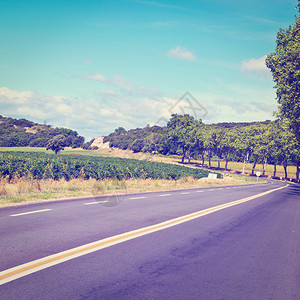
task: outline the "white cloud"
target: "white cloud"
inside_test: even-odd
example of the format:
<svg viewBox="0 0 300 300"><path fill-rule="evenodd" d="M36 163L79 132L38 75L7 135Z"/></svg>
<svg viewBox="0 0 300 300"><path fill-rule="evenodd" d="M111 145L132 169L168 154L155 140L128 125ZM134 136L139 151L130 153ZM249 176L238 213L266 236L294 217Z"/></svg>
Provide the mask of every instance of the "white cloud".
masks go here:
<svg viewBox="0 0 300 300"><path fill-rule="evenodd" d="M10 88L4 87L0 87L0 95L1 95L9 99L18 98L23 99L23 101L26 101L26 98L32 97L33 93L30 91L23 91L21 92L17 91L8 89Z"/></svg>
<svg viewBox="0 0 300 300"><path fill-rule="evenodd" d="M244 72L248 72L263 71L268 70L266 66L265 61L267 56L266 55L258 59L252 58L248 60L243 60L241 67L241 71Z"/></svg>
<svg viewBox="0 0 300 300"><path fill-rule="evenodd" d="M146 87L134 87L133 91L129 92L125 90L116 91L108 90L103 90L88 99L68 98L60 95L50 96L28 91L15 91L6 87L0 88L1 115L5 116L28 119L35 122L42 123L46 122L54 126L71 128L88 139L113 132L115 128L121 126L127 129L146 126L148 124L154 124L165 125L172 113L194 113L189 102L185 99L178 101L182 95L161 95L157 90ZM194 98L209 112L204 118L203 110L197 110L197 118L201 118L206 122L239 121L247 121L272 119L272 112L276 107L273 93L265 94L261 92L255 93L241 93L236 90L237 95L231 99L218 94L192 93ZM255 99L264 99L261 102ZM194 103L196 109L198 104Z"/></svg>
<svg viewBox="0 0 300 300"><path fill-rule="evenodd" d="M167 56L171 58L176 58L184 60L193 61L197 60L196 59L196 56L191 52L185 48L183 47L177 46L176 48L172 49L167 52Z"/></svg>
<svg viewBox="0 0 300 300"><path fill-rule="evenodd" d="M105 82L107 81L106 77L101 74L98 73L98 74L86 76L81 77L83 78L96 81Z"/></svg>
<svg viewBox="0 0 300 300"><path fill-rule="evenodd" d="M105 90L101 93L96 94L91 98L87 100L83 100L76 98L69 98L61 96L50 96L32 92L17 91L4 87L0 91L1 115L16 118L25 118L35 122L42 123L46 122L56 127L66 127L78 131L79 134L85 136L88 140L94 137L111 133L116 128L120 126L130 129L144 126L152 120L157 120L156 114L160 115L159 108L155 111L148 103L150 97L142 95L144 92L138 90L131 93L123 93L110 90Z"/></svg>
<svg viewBox="0 0 300 300"><path fill-rule="evenodd" d="M266 80L264 79L270 80L271 78L271 73L269 69L267 67L265 62L267 55L257 59L253 58L247 60L243 60L240 69L241 72L246 74L249 76L257 78L261 80Z"/></svg>
<svg viewBox="0 0 300 300"><path fill-rule="evenodd" d="M115 75L115 76L108 80L108 84L113 85L111 86L119 87L123 88L127 90L132 90L133 88L133 86L127 79L120 75Z"/></svg>
<svg viewBox="0 0 300 300"><path fill-rule="evenodd" d="M103 90L102 89L101 94L106 95L116 95L117 94L116 91L112 90Z"/></svg>
<svg viewBox="0 0 300 300"><path fill-rule="evenodd" d="M135 85L121 75L116 75L110 78L108 78L103 75L98 73L98 74L86 76L77 76L77 78L92 80L98 81L102 82L111 87L115 88L123 95L127 95L139 97L143 96L150 97L157 97L161 95L159 91L155 88L153 88L145 86L141 86ZM110 89L106 90L102 90L99 95L117 95L117 91L115 90Z"/></svg>

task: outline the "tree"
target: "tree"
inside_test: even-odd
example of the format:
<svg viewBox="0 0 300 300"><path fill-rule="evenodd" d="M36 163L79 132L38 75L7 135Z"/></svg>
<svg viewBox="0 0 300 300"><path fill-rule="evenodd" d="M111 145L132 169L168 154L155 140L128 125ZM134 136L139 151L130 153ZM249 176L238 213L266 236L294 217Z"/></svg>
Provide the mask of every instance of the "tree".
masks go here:
<svg viewBox="0 0 300 300"><path fill-rule="evenodd" d="M51 150L55 152L55 154L58 154L58 152L62 151L66 145L66 137L63 135L58 135L56 136L48 142L47 147L46 145L46 150Z"/></svg>
<svg viewBox="0 0 300 300"><path fill-rule="evenodd" d="M231 158L232 155L235 151L234 144L237 133L237 130L238 129L234 128L230 130L226 130L225 133L223 143L223 147L222 151L225 159L225 169L227 172L228 168L228 163Z"/></svg>
<svg viewBox="0 0 300 300"><path fill-rule="evenodd" d="M273 176L274 179L276 176L277 169L277 165L284 160L284 148L283 129L280 120L278 120L275 122L270 124L269 128L268 129L268 133L270 141L269 145L270 157L272 159L274 167Z"/></svg>
<svg viewBox="0 0 300 300"><path fill-rule="evenodd" d="M252 154L253 150L254 143L253 138L253 129L247 127L236 128L236 132L237 134L236 138L234 142L234 147L240 156L241 155L243 158L243 167L242 174L245 174L246 164L248 163L250 155Z"/></svg>
<svg viewBox="0 0 300 300"><path fill-rule="evenodd" d="M277 35L277 45L274 53L272 53L267 56L266 63L267 67L271 70L277 91L277 100L279 104L278 111L278 116L282 119L287 119L289 123L290 128L297 138L298 143L300 143L300 17L297 17L294 24L287 29L280 29ZM297 5L300 13L300 0L299 0Z"/></svg>
<svg viewBox="0 0 300 300"><path fill-rule="evenodd" d="M171 118L168 123L167 125L168 131L168 138L169 142L174 144L181 148L182 153L182 163L184 163L184 159L186 155L186 151L190 149L191 145L195 143L193 143L193 138L192 131L197 121L191 116L187 114L181 115L176 114L172 114Z"/></svg>
<svg viewBox="0 0 300 300"><path fill-rule="evenodd" d="M205 158L204 159L205 151L204 145L205 137L205 130L206 126L201 122L199 121L196 127L194 128L193 133L196 142L195 144L195 148L194 148L196 153L201 155L202 157L202 166L204 166Z"/></svg>
<svg viewBox="0 0 300 300"><path fill-rule="evenodd" d="M117 127L119 128L115 129L115 133L124 133L127 131L122 127Z"/></svg>
<svg viewBox="0 0 300 300"><path fill-rule="evenodd" d="M225 141L226 129L219 127L220 128L215 128L215 147L214 152L215 154L218 158L218 169L220 169L220 163L225 150L224 148L226 140Z"/></svg>

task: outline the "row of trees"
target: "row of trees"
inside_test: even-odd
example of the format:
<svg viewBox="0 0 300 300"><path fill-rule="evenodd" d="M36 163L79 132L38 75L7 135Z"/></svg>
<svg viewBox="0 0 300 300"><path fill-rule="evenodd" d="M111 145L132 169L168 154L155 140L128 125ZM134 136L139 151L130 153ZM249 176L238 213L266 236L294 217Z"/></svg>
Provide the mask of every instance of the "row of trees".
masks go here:
<svg viewBox="0 0 300 300"><path fill-rule="evenodd" d="M297 179L299 179L299 173L300 151L299 143L294 135L289 128L289 124L279 120L244 124L234 123L207 125L187 114L183 115L173 114L166 127L150 126L127 131L122 128L118 128L115 132L106 137L105 141L109 141L111 147L115 147L123 149L130 149L136 152L142 152L157 153L167 155L181 155L181 160L183 164L187 158L188 162L192 159L201 159L204 166L204 161L208 160L208 167L212 167L211 162L213 158L218 160L218 168L220 168L221 160L225 160L225 169L227 170L229 161L243 162L243 172L245 171L245 167L248 162L253 163L252 174L254 174L257 164L263 164L263 175L265 175L267 163L274 165L274 171L273 176L276 178L277 166L282 165L285 171L285 179L288 175L287 170L287 165L293 165L297 166Z"/></svg>
<svg viewBox="0 0 300 300"><path fill-rule="evenodd" d="M274 178L276 175L277 165L283 165L285 172L285 177L287 180L287 165L297 165L297 180L299 180L300 164L300 150L299 143L294 135L288 128L288 124L278 120L274 122L264 123L258 123L247 126L239 127L228 129L217 126L203 124L201 120L196 120L192 117L188 115L173 115L167 125L168 131L167 138L170 143L177 146L177 153L181 153L183 163L186 157L189 160L198 156L202 157L202 164L206 157L211 168L211 160L213 156L217 157L219 169L221 159L225 159L225 169L227 169L229 161L244 161L243 172L245 171L245 167L248 162L253 163L252 174L254 174L257 163L263 163L263 176L265 174L267 163L274 165Z"/></svg>

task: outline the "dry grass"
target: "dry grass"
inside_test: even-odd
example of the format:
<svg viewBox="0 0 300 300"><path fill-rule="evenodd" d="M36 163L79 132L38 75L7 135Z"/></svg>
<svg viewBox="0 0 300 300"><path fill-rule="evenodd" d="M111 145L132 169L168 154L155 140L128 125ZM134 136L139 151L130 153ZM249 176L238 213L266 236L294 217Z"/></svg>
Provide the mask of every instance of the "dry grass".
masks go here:
<svg viewBox="0 0 300 300"><path fill-rule="evenodd" d="M151 161L167 163L176 164L180 164L181 159L178 155L177 159L176 156L171 157L160 155L154 155L147 153L134 153L130 150L123 150L115 148L111 148L107 149L100 149L96 152L102 155L106 155L124 158L139 159L145 159ZM241 173L243 168L243 162L228 162L228 169L234 173L236 172ZM288 166L287 168L288 174L288 178L296 178L296 166ZM282 166L278 164L277 168L276 177L284 177L284 170ZM266 175L273 177L273 173L274 167L273 165L267 165ZM245 174L250 175L252 171L253 163L247 163L245 170ZM254 172L258 171L262 172L263 167L262 164L257 164ZM211 160L211 164L213 168L217 168L219 162ZM190 161L194 164L196 163L201 165L202 161L192 160ZM221 169L225 169L225 161L221 161ZM208 161L205 161L205 166L208 166ZM187 162L187 158L185 161Z"/></svg>
<svg viewBox="0 0 300 300"><path fill-rule="evenodd" d="M68 181L62 179L57 181L53 180L27 180L17 179L10 183L3 178L0 182L0 205L1 207L46 200L50 200L88 196L95 196L142 192L172 190L186 188L192 188L208 186L233 185L257 182L255 180L239 176L230 175L232 176L226 176L222 179L210 180L206 177L199 180L191 177L183 178L176 180L131 179L129 180L106 180L98 181L94 179L87 180L79 179L75 179Z"/></svg>
<svg viewBox="0 0 300 300"><path fill-rule="evenodd" d="M228 169L232 170L233 172L235 171L242 172L243 167L243 163L241 162L229 162L228 165ZM287 168L288 174L288 178L296 178L296 167L294 166L288 166ZM278 164L277 168L276 177L283 177L284 179L284 168ZM267 165L266 172L266 176L270 176L273 177L274 167L273 165ZM253 163L247 163L246 166L245 170L245 174L251 175L252 171ZM263 165L261 164L257 164L255 170L255 172L260 171L262 174ZM212 167L216 168L218 164L217 161L211 161ZM221 161L221 168L225 168L225 161ZM208 166L208 162L204 162L207 164Z"/></svg>

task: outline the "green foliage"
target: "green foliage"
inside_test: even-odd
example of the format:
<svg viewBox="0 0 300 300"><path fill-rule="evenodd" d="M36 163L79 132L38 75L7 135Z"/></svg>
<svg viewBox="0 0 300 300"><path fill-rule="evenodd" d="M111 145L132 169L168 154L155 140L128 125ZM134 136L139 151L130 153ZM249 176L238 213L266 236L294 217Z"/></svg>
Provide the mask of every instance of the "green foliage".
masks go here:
<svg viewBox="0 0 300 300"><path fill-rule="evenodd" d="M72 178L82 178L86 179L93 178L97 179L114 178L120 180L133 178L172 179L176 180L183 177L190 176L197 178L208 177L208 171L170 164L160 163L129 159L110 157L103 157L64 155L58 155L42 153L22 152L8 152L0 152L0 177L12 179L24 177L36 179L50 179L58 180L62 178L69 180ZM222 176L218 174L219 179Z"/></svg>
<svg viewBox="0 0 300 300"><path fill-rule="evenodd" d="M58 152L62 151L66 145L66 142L67 140L64 135L58 135L56 136L48 142L47 147L46 145L46 150L51 150L55 152L55 154L58 154Z"/></svg>
<svg viewBox="0 0 300 300"><path fill-rule="evenodd" d="M84 139L81 135L80 137L77 132L70 129L64 128L54 128L48 125L43 125L39 124L23 119L18 119L8 118L0 116L0 147L24 147L28 146L33 147L46 147L50 140L52 140L55 136L59 135L63 135L66 139L65 147L80 147L84 144Z"/></svg>
<svg viewBox="0 0 300 300"><path fill-rule="evenodd" d="M196 133L200 128L202 124L202 121L197 121L191 116L187 114L181 115L176 114L172 114L171 118L167 125L168 133L167 137L171 145L175 145L175 147L179 147L182 155L182 163L186 155L186 151L188 151L190 157L193 148L197 146Z"/></svg>
<svg viewBox="0 0 300 300"><path fill-rule="evenodd" d="M274 164L274 174L276 174L276 164L291 165L299 165L300 156L295 139L287 126L280 121L271 121L244 123L223 123L207 125L198 120L188 115L181 115L173 114L166 127L150 126L127 131L119 129L105 138L105 141L110 141L111 146L123 149L130 149L136 152L145 152L156 153L170 156L175 155L180 155L183 163L185 158L202 158L203 165L206 157L211 167L211 160L215 157L218 161L218 166L220 167L221 158L226 161L225 168L226 170L229 161L244 162L244 168L249 160L253 165L252 174L254 174L255 168L257 163L270 164Z"/></svg>
<svg viewBox="0 0 300 300"><path fill-rule="evenodd" d="M283 119L287 119L291 128L300 144L300 17L295 19L295 24L284 30L281 28L277 35L277 45L274 53L272 53L267 57L266 62L267 67L271 70L277 91L277 98L279 105L278 115ZM298 2L298 7L300 8L300 2Z"/></svg>
<svg viewBox="0 0 300 300"><path fill-rule="evenodd" d="M133 129L128 131L127 132L124 128L120 127L113 133L104 138L104 142L109 142L111 147L119 148L125 150L127 149L132 150L135 152L159 152L160 146L161 148L163 138L166 134L167 130L165 127L156 126Z"/></svg>

